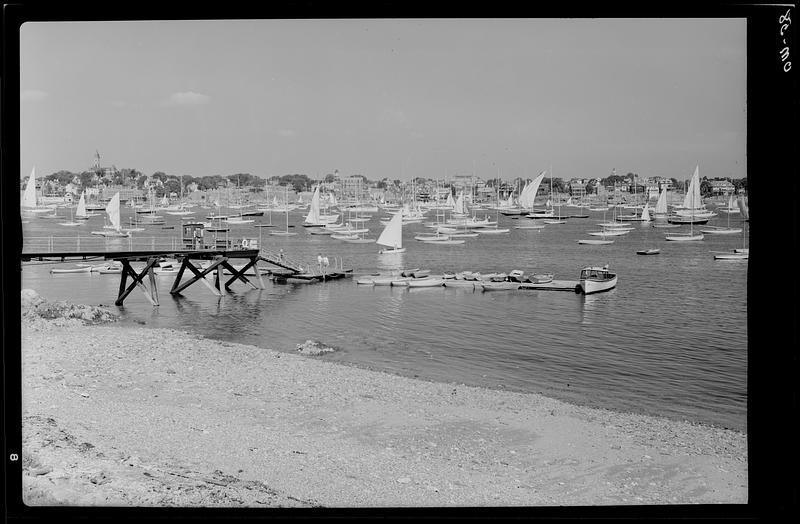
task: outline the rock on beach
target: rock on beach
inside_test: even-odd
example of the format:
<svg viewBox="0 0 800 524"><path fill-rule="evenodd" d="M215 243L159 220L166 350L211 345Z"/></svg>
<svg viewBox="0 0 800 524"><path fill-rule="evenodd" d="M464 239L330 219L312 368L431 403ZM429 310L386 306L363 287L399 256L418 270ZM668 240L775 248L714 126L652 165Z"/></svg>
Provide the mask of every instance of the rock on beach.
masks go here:
<svg viewBox="0 0 800 524"><path fill-rule="evenodd" d="M696 424L576 406L538 395L458 385L429 382L309 358L306 352L281 352L242 344L222 343L180 331L104 322L115 318L113 312L85 306L51 305L29 292L23 294L22 344L23 500L28 505L79 505L225 507L432 507L746 503L747 499L747 437L744 433ZM302 344L324 353L325 344Z"/></svg>

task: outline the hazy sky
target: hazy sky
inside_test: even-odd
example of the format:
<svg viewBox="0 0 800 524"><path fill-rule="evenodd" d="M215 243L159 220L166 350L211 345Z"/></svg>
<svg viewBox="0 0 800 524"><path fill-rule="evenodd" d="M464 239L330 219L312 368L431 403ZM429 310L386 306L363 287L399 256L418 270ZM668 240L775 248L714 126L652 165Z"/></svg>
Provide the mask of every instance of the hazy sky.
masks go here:
<svg viewBox="0 0 800 524"><path fill-rule="evenodd" d="M482 178L532 176L552 165L556 178L607 176L612 170L687 179L699 162L701 176L746 177L746 23L745 19L561 20L529 19L393 20L294 20L26 23L21 29L21 178L35 165L41 176L63 169L80 172L90 166L97 148L105 165L196 176L245 172L263 176L303 173L316 178L337 169L344 175L361 174L371 179L449 176L474 172Z"/></svg>

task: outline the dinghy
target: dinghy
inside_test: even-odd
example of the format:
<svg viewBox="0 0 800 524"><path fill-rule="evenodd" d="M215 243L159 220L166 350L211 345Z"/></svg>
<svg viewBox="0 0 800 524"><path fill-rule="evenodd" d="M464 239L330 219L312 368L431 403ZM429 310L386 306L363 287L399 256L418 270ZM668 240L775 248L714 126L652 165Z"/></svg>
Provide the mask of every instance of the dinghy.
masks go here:
<svg viewBox="0 0 800 524"><path fill-rule="evenodd" d="M53 274L72 273L89 273L93 270L91 266L83 266L85 267L67 268L52 268L49 272Z"/></svg>
<svg viewBox="0 0 800 524"><path fill-rule="evenodd" d="M396 213L385 227L383 231L376 242L380 245L384 246L388 249L383 249L379 250L379 254L394 254L406 252L406 248L402 247L402 213Z"/></svg>

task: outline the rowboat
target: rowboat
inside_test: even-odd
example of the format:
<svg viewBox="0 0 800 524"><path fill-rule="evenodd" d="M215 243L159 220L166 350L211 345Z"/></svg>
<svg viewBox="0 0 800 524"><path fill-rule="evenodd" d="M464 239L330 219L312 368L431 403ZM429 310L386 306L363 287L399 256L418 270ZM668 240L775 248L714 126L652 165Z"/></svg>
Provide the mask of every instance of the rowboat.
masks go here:
<svg viewBox="0 0 800 524"><path fill-rule="evenodd" d="M518 282L502 281L504 282L480 282L479 284L483 291L491 291L512 290L519 289L520 283Z"/></svg>
<svg viewBox="0 0 800 524"><path fill-rule="evenodd" d="M615 241L611 240L607 240L587 239L582 239L577 241L578 244L595 245L604 245L611 244Z"/></svg>
<svg viewBox="0 0 800 524"><path fill-rule="evenodd" d="M730 253L728 254L719 254L714 256L714 260L748 260L749 257L749 253Z"/></svg>
<svg viewBox="0 0 800 524"><path fill-rule="evenodd" d="M428 277L424 278L414 279L407 281L407 286L411 288L414 287L418 288L421 287L441 287L443 284L443 280L439 277Z"/></svg>
<svg viewBox="0 0 800 524"><path fill-rule="evenodd" d="M456 245L463 244L467 241L463 240L452 240L449 239L445 240L424 240L421 242L427 244L444 245Z"/></svg>
<svg viewBox="0 0 800 524"><path fill-rule="evenodd" d="M636 253L639 255L655 255L660 253L660 249L658 248L649 248L651 249L638 250Z"/></svg>
<svg viewBox="0 0 800 524"><path fill-rule="evenodd" d="M68 273L90 273L93 267L90 266L83 266L85 267L69 268L52 268L49 272L55 274Z"/></svg>

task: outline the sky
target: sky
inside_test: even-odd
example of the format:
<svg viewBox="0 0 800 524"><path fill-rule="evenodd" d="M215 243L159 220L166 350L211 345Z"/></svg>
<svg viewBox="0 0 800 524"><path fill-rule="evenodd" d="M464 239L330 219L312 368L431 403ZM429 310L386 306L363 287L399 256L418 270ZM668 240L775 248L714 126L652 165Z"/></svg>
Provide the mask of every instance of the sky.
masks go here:
<svg viewBox="0 0 800 524"><path fill-rule="evenodd" d="M301 173L317 179L337 170L343 175L361 174L369 179L447 178L460 173L489 178L535 177L542 169L564 179L608 176L612 170L687 179L699 163L701 177L746 177L746 21L742 19L334 19L325 20L271 20L51 22L25 22L20 33L21 178L35 166L40 177L60 170L81 171L91 167L96 149L104 166L192 176L244 173L265 176Z"/></svg>

